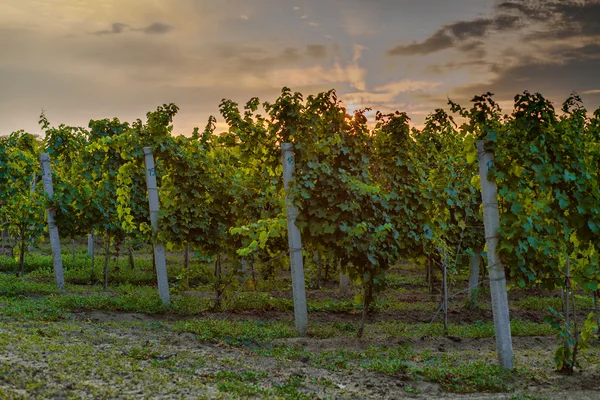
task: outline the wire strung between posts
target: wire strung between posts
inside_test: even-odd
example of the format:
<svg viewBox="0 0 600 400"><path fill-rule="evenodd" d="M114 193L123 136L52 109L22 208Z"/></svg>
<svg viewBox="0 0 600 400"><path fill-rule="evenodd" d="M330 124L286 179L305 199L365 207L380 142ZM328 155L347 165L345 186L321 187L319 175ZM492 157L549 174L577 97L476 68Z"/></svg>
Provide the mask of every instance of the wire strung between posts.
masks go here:
<svg viewBox="0 0 600 400"><path fill-rule="evenodd" d="M431 324L434 322L438 315L444 307L444 304L441 304L440 306L429 323L429 326L426 332L422 335L420 339L421 339L428 333L431 328ZM477 287L487 282L492 282L506 280L506 276L505 277L492 279L487 278L481 281L477 285ZM456 293L449 297L448 296L448 301L463 293L468 292L471 288L467 288ZM501 264L499 262L494 264L486 266L488 269L496 266ZM442 264L434 260L433 261L441 266Z"/></svg>
<svg viewBox="0 0 600 400"><path fill-rule="evenodd" d="M247 276L245 280L240 284L240 289L239 289L234 293L232 295L230 300L226 305L221 312L224 314L233 303L236 298L241 292L241 288L243 288L251 277L252 276ZM260 262L264 265L269 264L277 260L278 260L287 255L290 255L290 251L284 252L286 251L282 252L278 255L265 262ZM303 249L292 249L292 251L296 251L300 250L301 251ZM224 319L226 320L229 318L227 317Z"/></svg>
<svg viewBox="0 0 600 400"><path fill-rule="evenodd" d="M428 325L428 329L426 331L421 337L420 339L422 339L428 333L431 328L431 325L435 320L437 316L443 308L444 306L442 303L438 309L431 320ZM448 296L448 300L450 300L459 295L469 291L472 288L467 288L456 293L449 297ZM479 282L477 286L479 286L489 281L489 279L485 279L480 282Z"/></svg>

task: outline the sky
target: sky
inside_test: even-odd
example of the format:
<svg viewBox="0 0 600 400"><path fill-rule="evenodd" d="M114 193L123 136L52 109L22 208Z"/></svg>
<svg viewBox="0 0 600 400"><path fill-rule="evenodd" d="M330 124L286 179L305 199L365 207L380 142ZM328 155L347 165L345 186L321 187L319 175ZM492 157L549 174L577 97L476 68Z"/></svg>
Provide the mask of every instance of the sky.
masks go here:
<svg viewBox="0 0 600 400"><path fill-rule="evenodd" d="M366 106L384 112L405 111L417 127L434 108L447 108L448 97L466 107L473 96L491 91L504 110L509 112L515 95L527 90L541 93L558 106L575 90L591 112L600 106L600 0L197 0L3 0L0 4L0 136L21 129L40 135L38 120L42 109L53 125L87 126L90 119L117 118L124 121L145 120L146 113L165 103L175 103L181 108L174 122L176 134L190 135L195 127L204 128L210 114L218 117L218 131L226 128L218 114L219 103L225 98L243 104L253 97L272 102L285 86L307 95L335 88L349 112Z"/></svg>

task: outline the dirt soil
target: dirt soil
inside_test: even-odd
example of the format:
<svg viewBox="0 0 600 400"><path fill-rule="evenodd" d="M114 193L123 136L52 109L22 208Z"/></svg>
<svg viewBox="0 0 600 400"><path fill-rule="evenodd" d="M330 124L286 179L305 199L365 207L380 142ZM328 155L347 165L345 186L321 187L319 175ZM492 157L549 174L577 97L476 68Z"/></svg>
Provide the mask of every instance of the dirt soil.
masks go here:
<svg viewBox="0 0 600 400"><path fill-rule="evenodd" d="M416 398L427 399L600 399L600 374L594 370L567 376L552 372L529 379L515 378L513 392L497 394L487 393L462 395L442 392L438 384L412 380L404 374L390 375L357 369L336 371L322 368L305 359L293 360L259 355L254 349L235 348L223 344L199 341L194 334L174 332L168 328L168 321L176 321L177 315L151 316L145 314L92 311L72 314L67 321L51 322L24 322L4 320L0 328L0 398L16 399L135 398L245 398L236 392L246 384L257 398L273 398L273 388L282 388L291 380L297 383L299 392L316 399L401 399ZM276 339L272 345L298 346L312 353L344 349L358 351L374 346L412 345L416 352L428 350L434 353L458 354L460 358L493 352L496 346L493 339L428 338L418 339L377 337L362 339L344 337L327 339L305 338ZM515 360L522 365L534 353L550 361L556 344L554 337L514 337ZM223 370L238 374L257 373L244 379L231 378L232 385L239 385L238 389L223 388ZM278 316L272 313L258 315L246 314L212 315L217 318L237 318L262 320Z"/></svg>
<svg viewBox="0 0 600 400"><path fill-rule="evenodd" d="M583 361L583 365L594 365L570 376L553 372L553 355L558 342L554 336L513 337L515 364L522 371L509 377L510 390L505 393L456 394L443 391L439 384L398 373L394 375L369 371L364 368L326 368L309 358L265 355L264 346L237 347L214 341L202 341L195 334L178 332L171 327L181 321L229 320L234 321L293 321L293 312L267 310L233 311L219 313L207 312L185 317L173 314L152 315L109 311L89 311L66 314L66 320L52 322L15 320L3 317L0 303L0 399L197 399L264 398L303 399L520 399L600 400L600 372L598 359ZM366 338L344 337L322 339L311 337L278 338L265 346L271 349L299 348L312 354L342 351L364 352L376 346L390 349L403 345L410 345L416 354L447 355L463 361L481 361L496 365L494 338L475 339L451 337L431 337L415 338L368 334ZM455 324L492 321L491 305L486 296L481 296L481 307L475 310L464 309L466 295L455 298L450 302L448 321ZM436 306L440 296L428 293L422 285L405 284L385 293L391 303L430 303ZM419 308L411 310L388 310L371 313L369 322L429 323L434 311ZM347 312L310 312L310 323L359 323L360 311ZM353 294L339 295L334 282L327 290L311 290L306 294L309 300L350 300ZM546 312L517 309L511 307L511 318L541 323ZM528 296L540 296L539 290L511 291L509 298L514 302ZM291 290L270 292L273 297L291 298ZM401 271L403 276L419 276L414 270ZM598 358L600 344L594 341L594 356ZM213 293L197 292L198 296L211 298Z"/></svg>

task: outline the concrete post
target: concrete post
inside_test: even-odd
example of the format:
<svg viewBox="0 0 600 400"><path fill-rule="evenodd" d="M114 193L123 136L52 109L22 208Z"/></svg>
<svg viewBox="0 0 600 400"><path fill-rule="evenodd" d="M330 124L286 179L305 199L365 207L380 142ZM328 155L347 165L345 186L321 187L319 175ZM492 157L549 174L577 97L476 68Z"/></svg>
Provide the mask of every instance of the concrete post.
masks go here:
<svg viewBox="0 0 600 400"><path fill-rule="evenodd" d="M63 266L61 253L59 232L54 219L55 215L55 212L53 208L46 209L48 225L49 237L51 246L53 263L54 270L57 287L61 290L65 289ZM53 197L53 186L51 169L50 164L50 156L46 153L42 153L39 157L42 173L43 188L50 199Z"/></svg>
<svg viewBox="0 0 600 400"><path fill-rule="evenodd" d="M348 275L343 273L340 273L339 278L340 292L343 296L344 295L348 294L349 289L350 279Z"/></svg>
<svg viewBox="0 0 600 400"><path fill-rule="evenodd" d="M469 304L469 308L473 309L477 308L478 301L479 285L479 266L481 255L481 250L477 247L471 257L470 269L469 286L468 294Z"/></svg>
<svg viewBox="0 0 600 400"><path fill-rule="evenodd" d="M30 190L31 196L33 196L37 188L37 178L35 174L32 177L32 181L30 186ZM29 244L27 249L31 254L32 250L33 252L35 239L32 237ZM29 230L33 230L35 229L33 225L29 225Z"/></svg>
<svg viewBox="0 0 600 400"><path fill-rule="evenodd" d="M94 252L94 238L93 233L89 234L88 235L88 254L91 258L93 256Z"/></svg>
<svg viewBox="0 0 600 400"><path fill-rule="evenodd" d="M488 171L494 164L494 154L486 149L486 144L490 141L477 141L478 154L482 196L484 222L487 250L490 286L497 352L500 363L506 369L514 370L514 358L513 353L505 272L500 258L497 253L497 246L499 238L499 214L496 182L488 180Z"/></svg>
<svg viewBox="0 0 600 400"><path fill-rule="evenodd" d="M298 209L293 203L292 199L289 193L290 183L293 180L295 168L295 162L293 144L289 143L281 143L284 188L286 193L286 205L288 236L292 281L295 320L296 328L300 335L306 334L308 326L308 318L303 265L301 236L300 231L295 223L298 215Z"/></svg>
<svg viewBox="0 0 600 400"><path fill-rule="evenodd" d="M444 255L443 264L443 303L444 319L443 321L445 334L448 335L448 288L447 265L447 251L445 247L443 250L443 257Z"/></svg>
<svg viewBox="0 0 600 400"><path fill-rule="evenodd" d="M158 232L158 224L159 202L157 185L156 180L156 173L152 149L149 147L143 147L145 157L146 177L151 224L154 232ZM154 243L154 252L157 276L158 290L164 305L170 303L170 297L167 272L166 267L166 261L164 249L164 245L161 241Z"/></svg>

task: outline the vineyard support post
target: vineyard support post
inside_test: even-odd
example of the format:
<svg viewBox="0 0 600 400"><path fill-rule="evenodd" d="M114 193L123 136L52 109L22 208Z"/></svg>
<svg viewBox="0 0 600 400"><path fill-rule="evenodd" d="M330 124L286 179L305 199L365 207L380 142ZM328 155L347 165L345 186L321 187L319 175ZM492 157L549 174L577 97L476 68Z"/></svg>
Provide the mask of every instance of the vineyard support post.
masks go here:
<svg viewBox="0 0 600 400"><path fill-rule="evenodd" d="M286 205L288 236L292 281L295 321L297 331L302 335L306 334L308 326L308 318L303 265L301 236L299 228L295 224L298 215L298 211L289 192L290 187L290 183L293 179L295 168L295 163L293 143L282 143L281 147L283 170L284 187L286 194Z"/></svg>
<svg viewBox="0 0 600 400"><path fill-rule="evenodd" d="M571 332L570 313L570 293L571 289L570 272L570 256L567 256L566 264L565 285L565 294L566 300L565 304L566 309L565 318L565 325L567 332ZM568 341L568 336L565 339L565 347L569 348Z"/></svg>
<svg viewBox="0 0 600 400"><path fill-rule="evenodd" d="M104 258L104 264L103 277L104 279L103 288L105 292L108 288L108 275L110 255L110 250L111 236L109 231L108 230L105 234L104 252L105 257Z"/></svg>
<svg viewBox="0 0 600 400"><path fill-rule="evenodd" d="M55 210L50 207L46 209L49 235L52 253L53 265L57 287L61 290L65 289L63 266L61 253L59 232L54 219L55 215ZM43 188L51 200L53 196L53 185L49 154L43 152L39 157L42 173Z"/></svg>
<svg viewBox="0 0 600 400"><path fill-rule="evenodd" d="M32 181L30 191L32 196L33 196L37 188L37 177L35 173L32 178ZM35 239L32 237L28 246L27 250L28 252L32 252L34 247ZM32 230L34 229L34 226L29 225L29 229Z"/></svg>
<svg viewBox="0 0 600 400"><path fill-rule="evenodd" d="M448 335L448 289L447 266L447 252L445 247L443 250L443 257L444 255L443 264L443 300L444 322L444 329L445 335Z"/></svg>
<svg viewBox="0 0 600 400"><path fill-rule="evenodd" d="M343 296L344 295L348 294L349 289L350 279L349 275L340 272L339 279L340 288L340 292Z"/></svg>
<svg viewBox="0 0 600 400"><path fill-rule="evenodd" d="M91 234L88 234L88 254L91 258L93 256L94 250L94 238L93 233L89 233Z"/></svg>
<svg viewBox="0 0 600 400"><path fill-rule="evenodd" d="M92 247L91 245L91 255L90 253L91 259L91 277L92 285L95 278L95 244L95 240L93 232L91 235L90 233Z"/></svg>
<svg viewBox="0 0 600 400"><path fill-rule="evenodd" d="M134 252L131 238L128 238L127 242L128 258L129 266L131 270L135 269L135 265Z"/></svg>
<svg viewBox="0 0 600 400"><path fill-rule="evenodd" d="M473 309L477 308L479 287L479 266L481 255L481 250L478 248L476 248L473 255L471 257L470 269L469 286L468 294L469 302L469 308Z"/></svg>
<svg viewBox="0 0 600 400"><path fill-rule="evenodd" d="M247 273L247 261L245 258L241 258L243 259L240 259L240 270L241 274L239 276L238 281L241 285L245 284L248 279L248 277L246 277Z"/></svg>
<svg viewBox="0 0 600 400"><path fill-rule="evenodd" d="M488 171L494 164L494 154L485 147L490 142L481 140L476 143L478 152L479 168L481 183L485 235L486 239L491 297L496 341L496 348L499 360L503 368L514 370L514 363L506 282L505 272L500 258L497 252L497 246L499 238L499 216L497 188L496 183L488 179Z"/></svg>
<svg viewBox="0 0 600 400"><path fill-rule="evenodd" d="M156 180L156 172L152 149L148 146L143 148L145 159L146 179L148 194L150 214L151 223L154 234L158 233L158 224L159 202L157 185ZM159 295L164 305L170 303L170 298L164 246L163 242L157 242L153 244L156 268Z"/></svg>

